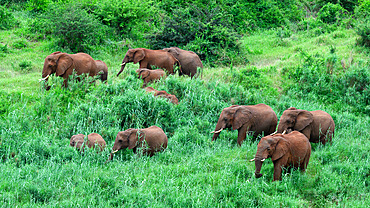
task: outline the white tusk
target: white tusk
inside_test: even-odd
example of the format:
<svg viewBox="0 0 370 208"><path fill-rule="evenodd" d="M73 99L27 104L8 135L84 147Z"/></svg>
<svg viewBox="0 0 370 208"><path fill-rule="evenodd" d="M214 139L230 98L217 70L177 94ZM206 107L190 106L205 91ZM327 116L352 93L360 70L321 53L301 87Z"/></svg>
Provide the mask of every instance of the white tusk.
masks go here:
<svg viewBox="0 0 370 208"><path fill-rule="evenodd" d="M119 151L117 150L115 150L111 152L113 154Z"/></svg>
<svg viewBox="0 0 370 208"><path fill-rule="evenodd" d="M252 162L256 159L254 158L248 161Z"/></svg>
<svg viewBox="0 0 370 208"><path fill-rule="evenodd" d="M286 132L286 131L285 129L284 132L282 134L283 136Z"/></svg>
<svg viewBox="0 0 370 208"><path fill-rule="evenodd" d="M121 64L121 66L127 64L125 62Z"/></svg>
<svg viewBox="0 0 370 208"><path fill-rule="evenodd" d="M276 131L273 133L269 135L274 135L278 132Z"/></svg>
<svg viewBox="0 0 370 208"><path fill-rule="evenodd" d="M220 130L216 131L212 131L211 133L218 133L222 131L223 129L222 127Z"/></svg>
<svg viewBox="0 0 370 208"><path fill-rule="evenodd" d="M40 82L47 79L50 75L47 75L45 78L39 79L39 83Z"/></svg>
<svg viewBox="0 0 370 208"><path fill-rule="evenodd" d="M266 159L262 159L261 162L264 162L265 160Z"/></svg>

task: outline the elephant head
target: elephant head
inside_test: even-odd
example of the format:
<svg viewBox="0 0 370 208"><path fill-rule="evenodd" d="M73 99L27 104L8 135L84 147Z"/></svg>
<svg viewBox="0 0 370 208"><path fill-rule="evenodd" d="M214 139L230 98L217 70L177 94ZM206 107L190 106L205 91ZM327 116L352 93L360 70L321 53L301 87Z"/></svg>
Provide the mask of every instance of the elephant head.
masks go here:
<svg viewBox="0 0 370 208"><path fill-rule="evenodd" d="M144 79L150 75L150 70L146 69L137 69L136 71L138 74L138 78Z"/></svg>
<svg viewBox="0 0 370 208"><path fill-rule="evenodd" d="M121 65L121 69L117 75L118 77L123 70L124 70L126 63L133 62L135 64L144 59L145 55L145 51L140 48L135 48L137 49L129 49L126 54L123 60Z"/></svg>
<svg viewBox="0 0 370 208"><path fill-rule="evenodd" d="M169 48L164 48L163 50L168 52L172 54L177 60L180 54L180 50L179 52L180 49L177 47L171 47Z"/></svg>
<svg viewBox="0 0 370 208"><path fill-rule="evenodd" d="M255 177L258 178L262 176L262 174L260 173L263 161L266 159L271 157L272 161L276 161L282 157L288 152L290 143L280 134L278 134L271 136L273 135L266 136L262 138L261 139L258 145L257 152L254 159L250 160L255 162L255 166L256 168L255 173Z"/></svg>
<svg viewBox="0 0 370 208"><path fill-rule="evenodd" d="M232 128L234 130L241 128L243 125L249 122L252 122L252 114L250 110L244 106L233 105L233 106L228 107L223 109L217 123L216 128L212 133L214 133L212 140L213 141L217 139L221 131L228 128Z"/></svg>
<svg viewBox="0 0 370 208"><path fill-rule="evenodd" d="M301 131L311 124L313 121L313 114L308 111L304 110L300 110L293 107L291 107L284 111L280 119L277 132L282 133L285 131L289 133L289 132L294 130Z"/></svg>
<svg viewBox="0 0 370 208"><path fill-rule="evenodd" d="M116 137L115 142L110 155L110 160L113 159L113 154L117 152L122 149L127 149L125 148L131 149L135 148L137 146L139 133L137 129L129 128L131 129L126 129L128 130L118 132L117 136Z"/></svg>
<svg viewBox="0 0 370 208"><path fill-rule="evenodd" d="M70 140L70 146L77 148L75 149L80 149L82 148L84 143L84 139L85 135L81 134L76 134L78 135L73 135Z"/></svg>
<svg viewBox="0 0 370 208"><path fill-rule="evenodd" d="M67 54L66 53L62 53L58 51L51 54L45 58L44 67L43 66L42 76L43 80L47 80L47 79L51 74L56 73L56 76L61 76L71 67L73 63L73 59Z"/></svg>

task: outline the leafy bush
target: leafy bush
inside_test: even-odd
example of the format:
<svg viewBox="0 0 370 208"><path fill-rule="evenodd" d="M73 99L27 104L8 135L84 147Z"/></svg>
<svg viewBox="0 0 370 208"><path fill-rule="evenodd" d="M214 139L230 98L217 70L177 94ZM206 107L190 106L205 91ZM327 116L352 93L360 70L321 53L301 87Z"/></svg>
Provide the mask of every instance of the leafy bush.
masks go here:
<svg viewBox="0 0 370 208"><path fill-rule="evenodd" d="M0 25L0 30L4 30L9 29L15 26L16 26L17 22L15 18L11 12L4 6L0 6L0 20L1 18Z"/></svg>
<svg viewBox="0 0 370 208"><path fill-rule="evenodd" d="M38 12L44 12L52 2L52 0L29 0L27 3L27 9L31 11Z"/></svg>
<svg viewBox="0 0 370 208"><path fill-rule="evenodd" d="M46 19L47 19L53 34L57 39L58 46L62 47L66 47L75 52L87 51L91 50L91 45L97 45L102 44L107 32L108 32L108 28L104 25L93 15L88 13L86 10L82 9L80 4L76 3L75 4L57 5L53 5L50 12L46 14Z"/></svg>
<svg viewBox="0 0 370 208"><path fill-rule="evenodd" d="M347 17L347 13L348 13L340 4L336 4L328 3L326 5L321 8L317 15L318 15L318 18L323 22L329 24L335 24L339 25L339 24L343 19Z"/></svg>
<svg viewBox="0 0 370 208"><path fill-rule="evenodd" d="M355 11L355 16L358 18L365 18L370 16L370 0L360 0L359 4L356 8Z"/></svg>
<svg viewBox="0 0 370 208"><path fill-rule="evenodd" d="M227 63L231 63L231 57L233 53L239 54L239 47L237 42L238 36L232 28L230 16L224 14L219 7L213 8L203 8L193 5L186 8L178 9L173 9L173 16L166 16L164 19L164 27L158 32L149 36L149 41L153 48L159 49L167 47L176 46L196 52L204 60L211 62L218 60L225 64Z"/></svg>
<svg viewBox="0 0 370 208"><path fill-rule="evenodd" d="M357 39L357 44L361 46L370 47L370 18L365 19L359 20L355 29L356 29L356 33L360 36L358 40Z"/></svg>

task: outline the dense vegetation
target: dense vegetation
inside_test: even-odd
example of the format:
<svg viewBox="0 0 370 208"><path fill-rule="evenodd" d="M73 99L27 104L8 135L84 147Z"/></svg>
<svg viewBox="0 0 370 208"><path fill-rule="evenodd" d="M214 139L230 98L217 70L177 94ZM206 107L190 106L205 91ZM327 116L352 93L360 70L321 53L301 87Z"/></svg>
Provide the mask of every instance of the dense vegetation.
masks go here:
<svg viewBox="0 0 370 208"><path fill-rule="evenodd" d="M230 1L174 0L150 1L106 0L102 1L0 0L0 204L4 207L24 206L97 207L294 207L362 207L369 203L370 193L370 64L369 60L370 32L370 0L350 1L319 0L311 1ZM313 150L306 174L295 171L291 175L284 174L282 182L272 182L273 166L271 160L266 160L262 168L263 178L254 178L254 164L246 161L254 157L259 142L248 138L239 149L236 144L237 131L224 131L216 142L210 142L211 135L222 109L231 105L250 105L260 103L269 104L279 116L290 106L310 110L323 110L332 115L336 125L336 130L332 145L312 144ZM166 100L144 92L141 81L137 79L135 72L137 65L128 64L122 76L115 77L127 48L143 47L158 49L169 46L176 46L197 52L206 66L202 80L175 75L149 86L177 95L180 105L174 105ZM70 53L87 52L95 59L103 60L109 67L108 84L99 81L93 84L71 80L68 89L61 88L62 79L52 76L49 82L53 87L48 92L39 81L45 56L57 50ZM118 131L130 128L145 128L153 125L163 128L169 139L168 150L151 158L134 154L130 149L118 152L112 162L105 164ZM109 147L99 154L87 149L83 154L68 146L70 137L79 133L88 134L94 132L101 134Z"/></svg>

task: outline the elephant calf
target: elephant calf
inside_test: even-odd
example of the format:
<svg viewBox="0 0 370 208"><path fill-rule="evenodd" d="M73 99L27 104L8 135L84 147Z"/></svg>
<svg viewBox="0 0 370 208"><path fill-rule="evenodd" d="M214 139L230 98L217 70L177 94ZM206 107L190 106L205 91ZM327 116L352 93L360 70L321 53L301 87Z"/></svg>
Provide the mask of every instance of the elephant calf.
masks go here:
<svg viewBox="0 0 370 208"><path fill-rule="evenodd" d="M138 77L142 79L144 81L143 86L144 88L147 84L147 83L158 80L160 80L163 76L165 79L166 75L166 74L164 70L160 69L152 70L144 68L141 68L136 70L137 74L138 72Z"/></svg>
<svg viewBox="0 0 370 208"><path fill-rule="evenodd" d="M333 118L329 114L321 110L313 111L302 110L292 107L284 111L280 119L277 132L282 134L284 131L288 133L295 130L300 132L304 134L308 138L310 142L316 143L321 142L324 146L327 142L331 142L334 134L335 126Z"/></svg>
<svg viewBox="0 0 370 208"><path fill-rule="evenodd" d="M145 90L148 92L154 92L154 96L158 96L163 97L167 99L174 104L176 104L176 106L179 102L176 96L168 93L165 91L160 91L153 89L155 88L150 87L146 87Z"/></svg>
<svg viewBox="0 0 370 208"><path fill-rule="evenodd" d="M268 158L272 159L274 167L273 181L281 180L282 168L287 168L290 172L292 168L299 168L303 172L306 170L309 160L311 152L311 146L309 141L307 137L303 134L297 131L294 131L288 134L278 134L266 136L261 139L258 145L257 151L254 159L249 161L255 161L255 177L258 178L262 176L260 172L263 161Z"/></svg>
<svg viewBox="0 0 370 208"><path fill-rule="evenodd" d="M172 47L168 48L164 48L163 50L168 52L171 54L180 62L182 74L188 75L192 78L196 75L198 75L198 69L203 70L203 65L199 57L195 52L183 50L177 47Z"/></svg>
<svg viewBox="0 0 370 208"><path fill-rule="evenodd" d="M124 131L118 132L114 145L112 149L112 152L108 161L113 159L113 154L122 149L132 149L135 154L137 152L137 148L141 148L144 155L153 156L157 152L162 151L167 148L168 139L166 135L162 129L156 126L152 126L144 129L135 129L131 128Z"/></svg>
<svg viewBox="0 0 370 208"><path fill-rule="evenodd" d="M84 150L86 144L89 148L95 148L95 146L97 146L99 147L101 151L106 147L106 143L104 139L99 134L95 133L92 133L87 136L87 140L86 142L84 141L85 135L81 134L73 135L70 140L70 146L74 147L80 150Z"/></svg>
<svg viewBox="0 0 370 208"><path fill-rule="evenodd" d="M258 104L256 105L251 105L247 106L241 105L234 105L223 109L217 123L215 131L210 133L214 133L212 140L213 141L217 139L221 131L227 128L232 128L234 130L238 129L238 135L237 142L240 147L244 139L245 140L247 132L253 132L253 138L255 138L259 135L263 133L267 135L275 132L277 124L277 118L276 114L270 106L263 104Z"/></svg>

